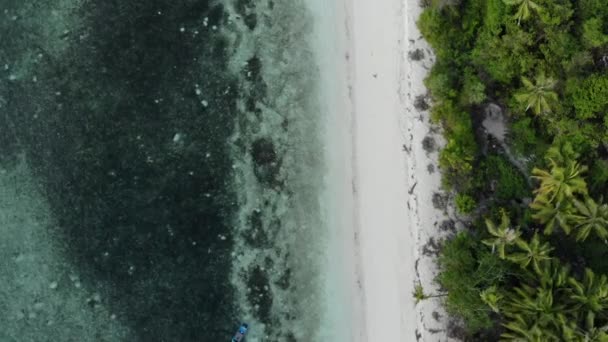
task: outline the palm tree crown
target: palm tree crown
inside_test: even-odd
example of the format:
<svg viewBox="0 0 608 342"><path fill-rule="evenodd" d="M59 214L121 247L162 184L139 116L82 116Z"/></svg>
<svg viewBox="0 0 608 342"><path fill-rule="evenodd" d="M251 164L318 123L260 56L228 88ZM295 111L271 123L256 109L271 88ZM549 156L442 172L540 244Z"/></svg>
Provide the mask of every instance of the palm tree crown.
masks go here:
<svg viewBox="0 0 608 342"><path fill-rule="evenodd" d="M515 5L519 6L514 18L517 19L519 25L521 20L527 20L530 16L532 9L538 12L542 10L542 9L538 4L531 0L503 0L504 3L508 5Z"/></svg>
<svg viewBox="0 0 608 342"><path fill-rule="evenodd" d="M578 309L583 309L593 313L598 313L604 310L608 309L608 280L604 274L597 278L591 269L585 269L585 274L582 283L572 277L568 278L568 282L573 291L572 295L570 297Z"/></svg>
<svg viewBox="0 0 608 342"><path fill-rule="evenodd" d="M551 259L550 253L553 249L547 242L541 244L538 234L535 234L529 243L522 239L517 239L516 244L521 251L522 252L515 253L509 256L508 259L519 264L522 268L526 268L531 263L533 268L537 274L542 274L541 263Z"/></svg>
<svg viewBox="0 0 608 342"><path fill-rule="evenodd" d="M576 240L584 241L592 231L599 237L605 241L608 237L608 204L600 203L596 203L591 197L586 197L584 201L573 200L578 213L570 215L572 222L576 224L577 234Z"/></svg>
<svg viewBox="0 0 608 342"><path fill-rule="evenodd" d="M549 202L557 201L561 201L567 198L571 198L574 193L587 194L587 184L580 175L588 169L584 166L572 161L566 166L561 166L550 159L552 166L550 172L536 168L532 169L533 177L541 181L540 187L535 192L540 196L545 196Z"/></svg>
<svg viewBox="0 0 608 342"><path fill-rule="evenodd" d="M536 211L532 216L532 217L544 225L544 234L548 235L553 233L554 229L558 227L562 229L568 235L571 231L571 227L569 223L570 216L572 213L572 206L569 200L556 201L552 202L545 196L539 195L529 206Z"/></svg>
<svg viewBox="0 0 608 342"><path fill-rule="evenodd" d="M552 90L555 88L556 82L551 78L546 76L541 72L535 79L535 83L526 77L522 77L523 88L519 93L515 94L515 99L526 106L526 111L530 109L536 114L542 114L551 112L551 107L550 103L558 101L557 93Z"/></svg>
<svg viewBox="0 0 608 342"><path fill-rule="evenodd" d="M481 242L487 245L492 247L492 250L498 249L499 256L502 260L506 258L506 254L505 252L506 246L514 244L521 234L519 231L510 227L510 221L508 216L503 209L501 218L501 222L499 226L497 226L489 219L485 220L488 232L493 236L493 238L484 240Z"/></svg>

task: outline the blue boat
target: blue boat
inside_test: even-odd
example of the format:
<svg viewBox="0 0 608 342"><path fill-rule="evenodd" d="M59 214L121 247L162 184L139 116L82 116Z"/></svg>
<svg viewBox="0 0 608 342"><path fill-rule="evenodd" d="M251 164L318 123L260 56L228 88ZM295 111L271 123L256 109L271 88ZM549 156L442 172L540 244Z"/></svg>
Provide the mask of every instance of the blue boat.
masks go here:
<svg viewBox="0 0 608 342"><path fill-rule="evenodd" d="M232 342L240 342L244 341L245 336L248 330L248 324L244 323L242 323L238 330L235 334L231 341Z"/></svg>

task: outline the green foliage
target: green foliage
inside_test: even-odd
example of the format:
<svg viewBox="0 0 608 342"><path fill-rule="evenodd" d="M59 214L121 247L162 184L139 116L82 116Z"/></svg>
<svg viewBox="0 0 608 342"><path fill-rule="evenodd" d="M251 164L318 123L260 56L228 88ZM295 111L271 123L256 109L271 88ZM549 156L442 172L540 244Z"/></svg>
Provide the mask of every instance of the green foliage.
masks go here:
<svg viewBox="0 0 608 342"><path fill-rule="evenodd" d="M462 88L460 92L460 103L464 106L479 104L483 102L486 98L485 90L485 86L482 82L477 75L475 75L470 69L465 73Z"/></svg>
<svg viewBox="0 0 608 342"><path fill-rule="evenodd" d="M440 105L436 106L432 114L434 119L443 123L447 140L447 144L440 153L439 159L439 163L444 172L444 184L449 188L455 187L461 189L467 188L466 180L473 169L472 163L477 153L477 146L473 132L471 119L468 113L457 110L451 101L447 101Z"/></svg>
<svg viewBox="0 0 608 342"><path fill-rule="evenodd" d="M557 201L551 201L545 196L538 196L530 206L536 212L531 216L544 226L544 234L548 235L553 233L558 228L562 229L566 234L570 234L572 228L569 221L574 209L571 202L567 200Z"/></svg>
<svg viewBox="0 0 608 342"><path fill-rule="evenodd" d="M592 270L587 268L585 271L583 281L579 282L575 277L569 277L568 281L573 291L570 297L574 302L576 310L583 310L588 313L590 312L594 314L600 313L608 308L608 280L605 275L603 275L596 277Z"/></svg>
<svg viewBox="0 0 608 342"><path fill-rule="evenodd" d="M447 290L446 307L449 313L460 316L465 322L467 329L471 334L493 326L493 322L490 316L492 310L486 305L481 297L482 291L499 282L506 276L508 270L507 265L496 256L486 251L466 232L460 232L452 239L446 242L443 248L438 262L440 270L437 280L442 287Z"/></svg>
<svg viewBox="0 0 608 342"><path fill-rule="evenodd" d="M445 61L458 62L459 51L463 49L467 42L462 34L461 27L463 26L462 19L457 9L451 6L440 8L432 7L425 10L421 15L418 22L418 27L429 43L434 46L441 46L442 48L435 51L438 58Z"/></svg>
<svg viewBox="0 0 608 342"><path fill-rule="evenodd" d="M532 172L535 178L540 181L540 186L535 191L537 198L545 198L550 202L558 202L572 197L575 193L584 195L587 194L587 188L585 180L580 176L587 170L586 166L581 165L575 161L571 161L563 166L558 163L554 160L550 158L551 166L551 171L534 168Z"/></svg>
<svg viewBox="0 0 608 342"><path fill-rule="evenodd" d="M591 232L595 233L599 238L605 241L608 239L608 204L598 203L589 197L585 197L584 201L580 201L576 199L572 199L573 203L577 210L575 214L569 215L575 226L577 232L576 237L577 241L585 241Z"/></svg>
<svg viewBox="0 0 608 342"><path fill-rule="evenodd" d="M589 188L591 192L602 193L602 191L608 184L608 160L596 159L593 164L591 168L589 177L590 181Z"/></svg>
<svg viewBox="0 0 608 342"><path fill-rule="evenodd" d="M588 119L596 117L600 113L604 113L608 108L608 77L604 74L596 74L582 80L569 80L567 92L572 95L572 100L576 113L576 117L580 119Z"/></svg>
<svg viewBox="0 0 608 342"><path fill-rule="evenodd" d="M596 16L603 17L608 16L608 7L605 0L578 0L575 2L578 8L579 17L584 18L588 18Z"/></svg>
<svg viewBox="0 0 608 342"><path fill-rule="evenodd" d="M534 235L530 242L523 239L517 239L516 242L519 252L513 253L508 257L509 260L519 264L522 268L526 268L531 264L533 269L536 273L542 273L540 266L543 262L551 259L550 252L554 249L547 243L541 243L538 233Z"/></svg>
<svg viewBox="0 0 608 342"><path fill-rule="evenodd" d="M471 196L464 194L457 194L455 199L456 207L459 212L463 214L467 214L472 212L475 209L476 205L476 201Z"/></svg>
<svg viewBox="0 0 608 342"><path fill-rule="evenodd" d="M608 272L605 261L608 251L602 239L608 239L608 205L603 204L601 197L608 191L608 162L603 159L608 140L608 79L602 65L608 42L608 2L600 0L463 0L456 6L438 6L425 10L419 21L420 30L434 48L438 59L426 82L434 101L431 111L433 121L443 126L448 146L439 154L444 184L457 191L456 206L459 211L468 212L477 205L470 195L480 193L477 222L488 216L487 227L473 235L462 232L445 244L439 259L440 273L436 279L448 292L446 306L449 312L462 318L470 334L494 327L500 321L505 327L504 340L533 341L608 341L605 328L608 324L608 282L597 271ZM509 142L520 157L524 157L539 185L530 208L522 206L522 199L533 196L527 178L502 154L478 154L471 117L488 98L505 108L513 119ZM578 266L591 266L596 272L569 273L568 260ZM583 179L585 168L579 161L592 165L588 178ZM513 225L498 206L508 207ZM541 159L548 145L555 145L546 152L547 164ZM549 236L544 238L535 233L540 229ZM573 238L564 239L564 234L579 238L578 244ZM514 226L523 227L521 234Z"/></svg>
<svg viewBox="0 0 608 342"><path fill-rule="evenodd" d="M428 295L425 293L423 288L422 285L418 284L415 287L413 294L416 304L423 300L424 300L428 298Z"/></svg>
<svg viewBox="0 0 608 342"><path fill-rule="evenodd" d="M546 62L545 65L549 67L551 74L560 75L576 73L580 72L582 66L588 65L592 61L589 54L585 53L581 56L576 55L585 52L581 43L574 34L566 30L552 30L546 32L546 39L539 47Z"/></svg>
<svg viewBox="0 0 608 342"><path fill-rule="evenodd" d="M531 207L537 212L532 216L545 226L544 234L551 234L558 226L568 235L573 229L576 233L576 241L584 241L593 232L596 236L605 241L608 239L608 205L589 197L586 183L581 174L585 171L585 167L580 165L573 159L568 158L565 153L572 153L568 145L564 145L562 149L552 148L548 151L547 157L551 165L551 171L534 169L535 178L541 180L540 187L534 191L537 195ZM582 200L576 197L582 195Z"/></svg>
<svg viewBox="0 0 608 342"><path fill-rule="evenodd" d="M488 239L482 240L482 243L492 248L492 253L497 252L500 259L506 259L506 248L516 243L521 233L518 229L511 227L510 220L505 210L502 210L501 215L501 220L498 226L490 219L486 219L485 222L488 233L492 236Z"/></svg>
<svg viewBox="0 0 608 342"><path fill-rule="evenodd" d="M592 18L583 22L583 40L588 47L595 48L601 47L608 44L608 35L604 31L604 20L600 18Z"/></svg>
<svg viewBox="0 0 608 342"><path fill-rule="evenodd" d="M552 106L558 99L557 93L553 91L556 85L556 81L550 77L546 77L543 73L539 73L536 77L534 82L527 78L522 76L521 80L524 87L519 92L514 95L516 100L525 107L525 111L530 110L535 114L545 114L552 111Z"/></svg>
<svg viewBox="0 0 608 342"><path fill-rule="evenodd" d="M457 74L456 76L452 70L451 72L449 65L437 66L439 67L433 68L429 75L424 82L435 101L440 102L445 100L454 98L457 94L455 81Z"/></svg>
<svg viewBox="0 0 608 342"><path fill-rule="evenodd" d="M484 19L483 23L485 28L488 32L499 33L503 24L506 20L507 11L507 7L504 2L500 1L485 1L485 7Z"/></svg>
<svg viewBox="0 0 608 342"><path fill-rule="evenodd" d="M554 143L559 144L570 143L579 154L591 155L596 153L596 150L602 140L603 132L599 129L597 124L580 120L567 118L562 118L552 122L548 127L555 132Z"/></svg>
<svg viewBox="0 0 608 342"><path fill-rule="evenodd" d="M505 24L505 33L501 35L497 35L493 32L483 31L479 34L476 45L471 52L472 61L475 66L487 72L492 79L505 84L509 84L513 80L526 74L535 69L538 62L537 56L529 52L533 50L535 42L534 35L524 31L515 24Z"/></svg>
<svg viewBox="0 0 608 342"><path fill-rule="evenodd" d="M533 12L537 13L542 11L542 7L535 1L531 0L503 0L504 3L510 6L516 6L517 9L514 18L517 20L518 24L523 20L528 20Z"/></svg>
<svg viewBox="0 0 608 342"><path fill-rule="evenodd" d="M516 119L511 126L511 139L510 143L513 148L518 154L528 156L535 153L539 147L542 147L542 141L537 136L536 130L533 126L532 118L528 117L521 117Z"/></svg>
<svg viewBox="0 0 608 342"><path fill-rule="evenodd" d="M497 200L501 201L505 201L530 197L531 193L526 180L519 170L515 167L502 155L489 155L486 159L482 161L479 167L480 174L478 177L482 178L484 184L495 184L494 195Z"/></svg>
<svg viewBox="0 0 608 342"><path fill-rule="evenodd" d="M494 312L499 313L499 306L501 301L504 297L499 291L496 285L492 285L480 293L480 296L483 302L489 306Z"/></svg>
<svg viewBox="0 0 608 342"><path fill-rule="evenodd" d="M572 8L572 3L568 0L553 0L549 1L545 1L543 4L543 10L539 14L539 18L545 32L556 29L563 30L565 25L567 25L572 17L574 12Z"/></svg>

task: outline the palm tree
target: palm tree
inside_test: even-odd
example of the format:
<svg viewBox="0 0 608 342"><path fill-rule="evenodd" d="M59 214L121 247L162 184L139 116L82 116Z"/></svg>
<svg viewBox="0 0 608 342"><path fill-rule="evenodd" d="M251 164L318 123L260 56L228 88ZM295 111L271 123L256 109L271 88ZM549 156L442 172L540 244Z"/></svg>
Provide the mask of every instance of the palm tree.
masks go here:
<svg viewBox="0 0 608 342"><path fill-rule="evenodd" d="M425 300L430 298L434 298L443 297L447 296L447 293L439 294L433 294L435 295L428 294L424 292L424 289L421 284L416 284L415 287L413 294L414 300L415 298L415 302L417 305L420 301Z"/></svg>
<svg viewBox="0 0 608 342"><path fill-rule="evenodd" d="M535 233L533 237L529 243L522 239L517 239L516 244L522 252L511 254L507 259L519 264L522 268L526 268L530 263L537 274L542 274L541 263L551 259L550 253L553 249L547 242L541 244L538 234Z"/></svg>
<svg viewBox="0 0 608 342"><path fill-rule="evenodd" d="M608 326L599 327L595 327L595 322L592 314L590 320L589 318L585 320L585 326L581 327L575 319L567 319L563 315L561 321L562 341L575 342L608 342Z"/></svg>
<svg viewBox="0 0 608 342"><path fill-rule="evenodd" d="M521 315L516 315L509 321L503 325L508 331L501 335L501 341L528 342L538 342L559 341L559 338L551 332L540 328L535 322L528 320Z"/></svg>
<svg viewBox="0 0 608 342"><path fill-rule="evenodd" d="M583 203L575 199L574 204L577 210L577 213L570 215L570 219L576 224L577 233L576 237L577 241L584 241L592 231L599 237L605 241L608 237L608 204L600 203L596 203L591 197L586 197Z"/></svg>
<svg viewBox="0 0 608 342"><path fill-rule="evenodd" d="M522 81L524 88L519 92L514 95L516 100L520 103L526 106L526 111L532 109L536 115L551 112L551 102L557 102L558 98L557 93L553 91L557 82L551 78L544 75L544 73L541 73L536 76L534 84L530 79L522 76Z"/></svg>
<svg viewBox="0 0 608 342"><path fill-rule="evenodd" d="M608 280L605 275L601 275L598 279L592 270L587 268L582 283L572 277L567 280L572 290L570 298L578 311L583 309L593 314L592 316L587 315L586 319L588 324L593 326L594 320L594 315L608 309Z"/></svg>
<svg viewBox="0 0 608 342"><path fill-rule="evenodd" d="M532 10L536 10L534 11L540 12L542 9L538 4L531 0L503 0L504 3L511 6L515 5L519 6L517 12L514 17L518 22L518 26L521 20L527 20L530 16Z"/></svg>
<svg viewBox="0 0 608 342"><path fill-rule="evenodd" d="M488 288L484 290L479 294L483 302L487 304L494 312L499 313L499 303L504 297L498 290L496 285L493 285Z"/></svg>
<svg viewBox="0 0 608 342"><path fill-rule="evenodd" d="M562 264L558 259L552 258L552 259L545 261L541 263L541 273L536 275L536 279L541 285L541 287L558 289L560 288L564 288L569 278L569 274L570 270L568 264Z"/></svg>
<svg viewBox="0 0 608 342"><path fill-rule="evenodd" d="M608 342L608 325L601 327L593 327L589 328L585 331L580 331L579 329L576 333L576 338L574 341L579 342Z"/></svg>
<svg viewBox="0 0 608 342"><path fill-rule="evenodd" d="M503 310L506 317L514 317L520 314L532 321L537 323L541 328L548 328L552 327L557 329L560 325L560 317L566 309L565 305L559 300L554 300L554 297L559 294L554 292L553 288L547 287L534 287L523 284L520 287L514 288L513 292L509 293Z"/></svg>
<svg viewBox="0 0 608 342"><path fill-rule="evenodd" d="M553 165L566 165L572 161L577 159L580 155L574 151L571 143L567 142L563 142L563 143L551 146L546 152L546 159Z"/></svg>
<svg viewBox="0 0 608 342"><path fill-rule="evenodd" d="M506 211L502 210L501 222L498 227L489 219L485 220L488 232L493 236L493 238L484 240L481 242L485 244L492 247L492 253L498 248L499 257L504 260L506 256L505 250L506 246L514 244L521 234L519 231L510 227L510 221Z"/></svg>
<svg viewBox="0 0 608 342"><path fill-rule="evenodd" d="M550 160L552 166L550 172L536 168L532 169L533 177L541 181L541 185L534 191L540 196L545 196L549 202L558 201L562 201L567 198L571 198L574 193L587 194L587 186L581 174L587 170L587 167L574 161L570 162L566 167L558 165L552 160Z"/></svg>
<svg viewBox="0 0 608 342"><path fill-rule="evenodd" d="M570 234L571 228L569 221L573 209L570 201L566 200L553 202L549 201L547 197L539 194L530 205L531 208L535 210L535 213L531 216L545 226L543 231L545 235L549 235L553 233L554 229L557 227L561 228L566 234Z"/></svg>

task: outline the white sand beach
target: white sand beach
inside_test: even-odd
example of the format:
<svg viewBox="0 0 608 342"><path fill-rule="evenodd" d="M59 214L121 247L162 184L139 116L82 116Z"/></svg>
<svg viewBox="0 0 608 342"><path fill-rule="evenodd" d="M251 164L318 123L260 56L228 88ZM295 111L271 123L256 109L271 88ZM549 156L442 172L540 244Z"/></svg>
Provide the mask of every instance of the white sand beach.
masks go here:
<svg viewBox="0 0 608 342"><path fill-rule="evenodd" d="M415 110L414 103L417 96L426 94L423 80L432 64L433 56L416 27L416 21L421 11L418 0L390 0L384 1L342 0L334 15L337 33L344 39L336 46L329 48L338 61L332 74L338 81L328 83L337 88L333 93L344 101L333 101L335 108L332 127L338 127L337 122L350 124L338 130L345 132L350 128L351 147L342 135L329 132L343 154L352 153L352 159L330 153L342 174L353 178L343 177L340 185L334 185L333 190L343 189L342 212L353 211L352 221L347 218L339 222L335 240L342 240L339 254L343 256L350 253L351 265L345 268L356 276L346 278L352 281L352 320L361 324L352 324L352 341L447 341L447 317L438 299L429 299L416 305L412 294L416 284L421 284L427 294L436 294L438 289L433 281L436 274L436 266L433 254L422 252L433 248L433 243L427 245L432 237L436 241L446 234L439 227L447 217L443 210L435 209L432 204L433 193L440 191L440 172L429 172L429 164L437 169L437 152L427 153L422 147L422 139L432 136L438 146L442 144L440 134L432 133L428 112ZM414 62L407 53L420 48L426 57ZM352 174L345 171L350 163ZM330 62L321 69L329 70Z"/></svg>

